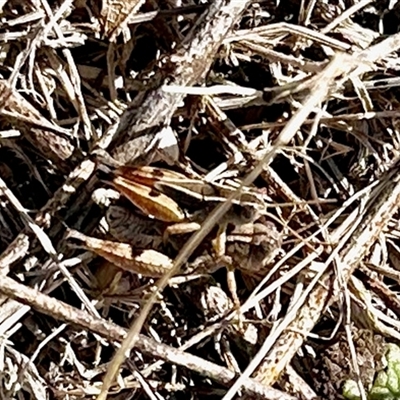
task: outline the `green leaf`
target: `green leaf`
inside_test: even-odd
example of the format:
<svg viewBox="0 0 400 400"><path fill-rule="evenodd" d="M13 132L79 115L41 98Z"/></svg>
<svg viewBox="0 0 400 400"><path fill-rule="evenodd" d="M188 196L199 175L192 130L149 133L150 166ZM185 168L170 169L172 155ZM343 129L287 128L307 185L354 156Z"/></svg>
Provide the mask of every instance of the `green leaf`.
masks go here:
<svg viewBox="0 0 400 400"><path fill-rule="evenodd" d="M358 387L357 382L353 380L348 380L344 382L342 393L344 397L348 400L360 400L360 393Z"/></svg>

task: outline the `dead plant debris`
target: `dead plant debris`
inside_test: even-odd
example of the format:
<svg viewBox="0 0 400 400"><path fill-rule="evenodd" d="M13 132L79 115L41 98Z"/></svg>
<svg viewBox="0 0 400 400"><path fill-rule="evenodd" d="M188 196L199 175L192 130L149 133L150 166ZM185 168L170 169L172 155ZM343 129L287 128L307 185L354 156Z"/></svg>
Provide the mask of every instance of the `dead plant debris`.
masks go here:
<svg viewBox="0 0 400 400"><path fill-rule="evenodd" d="M223 0L205 1L138 0L120 1L68 0L52 2L8 0L0 3L0 397L4 399L129 399L152 398L174 399L231 398L294 399L345 399L351 388L354 398L374 399L376 390L396 397L393 378L400 339L400 228L399 224L400 184L399 80L400 76L400 7L396 2L361 0L356 2Z"/></svg>

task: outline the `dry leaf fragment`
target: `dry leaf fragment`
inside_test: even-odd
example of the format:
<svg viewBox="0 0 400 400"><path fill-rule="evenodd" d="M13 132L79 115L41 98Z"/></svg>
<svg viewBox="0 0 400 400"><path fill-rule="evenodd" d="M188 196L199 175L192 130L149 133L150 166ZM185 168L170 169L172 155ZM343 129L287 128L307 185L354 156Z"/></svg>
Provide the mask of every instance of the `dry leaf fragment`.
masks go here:
<svg viewBox="0 0 400 400"><path fill-rule="evenodd" d="M65 134L69 134L69 131L49 122L46 118L42 116L40 112L16 90L11 88L6 80L0 80L0 114L10 118L14 118L32 125L54 132Z"/></svg>
<svg viewBox="0 0 400 400"><path fill-rule="evenodd" d="M148 249L136 249L126 243L122 243L94 238L83 234L74 230L69 230L66 238L70 244L93 252L122 269L149 277L160 277L172 268L172 260L165 255L154 250Z"/></svg>
<svg viewBox="0 0 400 400"><path fill-rule="evenodd" d="M103 0L103 6L101 12L104 35L110 38L111 41L114 41L115 39L122 30L126 26L130 16L135 14L139 9L145 1L143 0Z"/></svg>
<svg viewBox="0 0 400 400"><path fill-rule="evenodd" d="M49 121L28 101L16 90L11 88L6 80L0 80L0 115L9 119L28 126L31 128L24 130L25 137L31 142L34 147L46 157L58 164L60 160L66 160L72 155L74 148L68 137L69 131L54 124Z"/></svg>

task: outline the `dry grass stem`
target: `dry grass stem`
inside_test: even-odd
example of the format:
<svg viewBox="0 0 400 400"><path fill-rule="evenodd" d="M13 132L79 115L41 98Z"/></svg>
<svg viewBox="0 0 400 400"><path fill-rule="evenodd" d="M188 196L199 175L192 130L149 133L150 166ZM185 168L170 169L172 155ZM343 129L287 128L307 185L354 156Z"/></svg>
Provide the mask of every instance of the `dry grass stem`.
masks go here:
<svg viewBox="0 0 400 400"><path fill-rule="evenodd" d="M181 398L211 397L226 400L238 396L268 399L344 399L344 389L353 388L353 398L370 399L376 372L391 368L378 363L400 340L400 228L399 224L400 176L399 88L400 6L364 0L349 5L318 0L307 2L130 0L39 2L1 1L0 60L0 398L64 399Z"/></svg>

